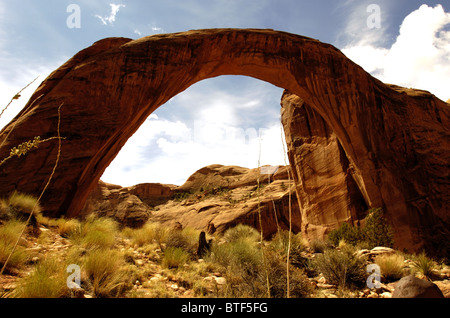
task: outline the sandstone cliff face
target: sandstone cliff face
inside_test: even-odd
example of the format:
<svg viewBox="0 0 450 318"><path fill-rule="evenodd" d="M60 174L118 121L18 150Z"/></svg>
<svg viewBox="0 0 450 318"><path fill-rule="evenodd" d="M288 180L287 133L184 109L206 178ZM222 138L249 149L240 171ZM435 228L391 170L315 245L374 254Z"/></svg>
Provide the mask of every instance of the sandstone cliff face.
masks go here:
<svg viewBox="0 0 450 318"><path fill-rule="evenodd" d="M302 217L302 231L306 237L324 239L329 231L338 227L345 222L355 225L359 225L358 221L364 218L367 205L353 177L349 161L334 132L321 116L296 95L285 92L282 98L281 116L286 138L289 160L294 168L293 173L300 210Z"/></svg>
<svg viewBox="0 0 450 318"><path fill-rule="evenodd" d="M42 201L46 214L52 216L75 216L79 214L88 196L105 170L128 139L154 110L191 85L201 80L221 75L245 75L266 81L288 90L301 98L324 119L332 129L348 159L351 172L368 207L383 207L396 230L400 247L416 250L424 247L431 251L445 250L441 242L448 242L450 218L450 184L449 180L450 144L450 106L427 92L406 89L384 84L374 78L332 46L312 39L284 32L269 30L215 29L151 36L135 40L120 38L104 39L81 51L54 72L43 82L17 117L0 132L0 142L6 141L0 149L0 158L7 158L11 148L39 136L44 139L56 136L58 127L58 107L62 105L60 131L63 137L61 159ZM58 140L52 140L40 145L38 149L16 160L9 160L0 167L0 189L3 196L14 190L39 195L52 172L58 150Z"/></svg>

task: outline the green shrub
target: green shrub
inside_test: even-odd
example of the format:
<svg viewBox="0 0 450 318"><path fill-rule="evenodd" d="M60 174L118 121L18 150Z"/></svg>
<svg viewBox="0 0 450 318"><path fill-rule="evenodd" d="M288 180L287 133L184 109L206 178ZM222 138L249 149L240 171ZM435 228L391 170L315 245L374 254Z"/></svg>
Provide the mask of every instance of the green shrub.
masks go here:
<svg viewBox="0 0 450 318"><path fill-rule="evenodd" d="M295 234L291 233L290 242L290 246L289 243L289 231L281 231L274 236L270 242L269 246L274 252L278 253L280 258L286 260L288 252L289 245L290 247L289 256L291 264L298 267L304 267L307 262L307 258L301 254L306 250L306 244L302 237L301 238L301 233Z"/></svg>
<svg viewBox="0 0 450 318"><path fill-rule="evenodd" d="M184 250L183 248L170 246L172 247L167 247L164 251L164 255L162 261L162 266L168 268L179 268L181 267L189 261L190 257L189 253Z"/></svg>
<svg viewBox="0 0 450 318"><path fill-rule="evenodd" d="M369 243L369 247L373 248L377 246L393 247L394 243L393 236L393 232L391 227L386 220L383 215L383 210L379 208L375 209L371 209L368 215L364 226L363 231L364 240Z"/></svg>
<svg viewBox="0 0 450 318"><path fill-rule="evenodd" d="M355 227L347 223L343 223L339 228L332 231L328 234L328 239L334 246L338 246L340 241L342 240L354 246L365 246L368 250L378 246L393 247L394 243L393 236L393 232L391 227L383 216L383 210L379 208L376 209L371 209L365 221L365 224L363 228Z"/></svg>
<svg viewBox="0 0 450 318"><path fill-rule="evenodd" d="M259 232L254 228L250 226L243 224L239 224L235 226L226 230L224 234L223 239L228 242L233 242L237 241L241 239L244 239L256 242L260 240L261 236Z"/></svg>
<svg viewBox="0 0 450 318"><path fill-rule="evenodd" d="M435 261L428 257L427 256L425 252L423 252L418 255L414 255L412 258L413 266L413 271L418 273L426 277L432 277L437 267L437 265Z"/></svg>
<svg viewBox="0 0 450 318"><path fill-rule="evenodd" d="M17 220L12 220L7 222L0 226L0 268L3 267L8 257L12 252L20 233L25 228L25 223ZM24 247L19 244L16 248L14 252L11 256L5 269L6 270L13 268L18 268L26 262L29 258L29 254Z"/></svg>
<svg viewBox="0 0 450 318"><path fill-rule="evenodd" d="M363 239L363 234L360 229L361 228L351 226L351 225L347 223L343 223L339 228L332 231L330 233L328 236L328 240L335 246L338 246L340 241L343 240L347 243L352 244L350 245L355 245L360 241Z"/></svg>
<svg viewBox="0 0 450 318"><path fill-rule="evenodd" d="M310 248L312 249L314 253L323 253L328 247L328 245L326 241L319 239L313 239L310 243Z"/></svg>
<svg viewBox="0 0 450 318"><path fill-rule="evenodd" d="M35 270L28 276L19 281L18 287L14 291L12 295L13 297L28 298L53 298L70 297L70 291L67 285L67 278L64 263L61 263L61 260L53 256L48 256L36 265Z"/></svg>
<svg viewBox="0 0 450 318"><path fill-rule="evenodd" d="M82 263L83 274L86 275L85 282L88 288L91 289L95 297L107 298L120 296L126 289L128 285L128 275L125 269L125 264L124 255L117 250L109 249L91 249L88 253Z"/></svg>
<svg viewBox="0 0 450 318"><path fill-rule="evenodd" d="M346 287L359 287L364 286L366 279L365 260L356 256L350 248L342 250L327 249L323 254L318 255L312 260L312 265L318 272L322 273L329 283L345 288Z"/></svg>
<svg viewBox="0 0 450 318"><path fill-rule="evenodd" d="M269 269L270 296L274 298L283 298L287 297L287 265L285 259L279 257L277 253L270 252L266 254L267 258L267 265ZM308 278L302 269L291 266L289 268L289 294L291 298L308 298L312 291L311 285Z"/></svg>

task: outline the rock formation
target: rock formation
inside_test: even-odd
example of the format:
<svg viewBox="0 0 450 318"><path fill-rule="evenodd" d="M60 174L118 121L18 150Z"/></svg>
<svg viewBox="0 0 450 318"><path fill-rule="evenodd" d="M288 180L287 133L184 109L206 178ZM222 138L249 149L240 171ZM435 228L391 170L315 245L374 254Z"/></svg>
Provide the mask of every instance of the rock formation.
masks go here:
<svg viewBox="0 0 450 318"><path fill-rule="evenodd" d="M259 230L262 226L264 238L269 238L279 230L289 230L289 213L291 213L291 230L296 233L301 230L301 220L298 202L296 198L293 180L289 180L286 167L281 167L273 174L260 174L260 169L251 169L234 166L211 165L197 171L180 187L170 185L146 184L125 188L100 181L97 187L91 193L81 214L95 213L101 216L108 216L114 218L123 226L138 227L147 221L159 222L171 227L189 227L211 233L221 233L238 224L247 224ZM259 177L260 190L258 194L258 179Z"/></svg>
<svg viewBox="0 0 450 318"><path fill-rule="evenodd" d="M173 197L173 191L176 186L172 185L152 184L154 183L141 184L130 187L123 187L99 181L98 185L90 193L84 207L81 211L79 216L83 217L91 213L95 213L100 216L105 216L114 218L120 225L135 228L140 227L149 220L151 207L165 203Z"/></svg>
<svg viewBox="0 0 450 318"><path fill-rule="evenodd" d="M120 38L104 39L81 51L50 75L38 88L22 111L0 132L0 158L8 157L11 149L38 136L43 140L57 136L58 128L63 138L60 160L42 200L45 215L73 217L79 214L89 194L97 184L100 177L128 139L155 109L196 82L219 75L244 75L263 80L288 90L299 97L320 115L332 130L346 155L352 175L368 207L381 207L385 210L397 233L399 247L415 250L425 247L429 251L441 253L450 249L442 243L448 242L450 218L449 209L450 197L449 166L450 158L449 105L427 92L391 86L378 81L334 47L316 40L284 32L269 30L232 29L211 29L150 36L135 40ZM43 190L53 170L58 152L58 140L52 138L27 155L6 161L0 168L0 194L5 195L14 190L37 195ZM58 109L61 105L61 120L58 122Z"/></svg>
<svg viewBox="0 0 450 318"><path fill-rule="evenodd" d="M298 96L285 92L282 98L281 116L286 138L289 160L294 168L293 175L296 185L296 191L302 217L302 231L307 237L323 239L329 231L338 227L344 222L348 222L354 225L358 225L358 221L363 219L367 210L367 205L352 175L349 161L335 133L321 116Z"/></svg>

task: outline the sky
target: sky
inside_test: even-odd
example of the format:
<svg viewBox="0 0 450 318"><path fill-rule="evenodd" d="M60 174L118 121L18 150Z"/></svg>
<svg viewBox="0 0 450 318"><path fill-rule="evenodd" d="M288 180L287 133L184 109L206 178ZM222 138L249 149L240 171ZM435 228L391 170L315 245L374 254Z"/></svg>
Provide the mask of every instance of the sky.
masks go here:
<svg viewBox="0 0 450 318"><path fill-rule="evenodd" d="M40 83L53 71L79 51L106 37L125 37L135 39L150 35L208 28L268 28L308 36L333 45L375 77L387 83L427 90L446 102L450 97L450 3L446 1L390 0L238 0L78 0L0 0L0 109L4 108L15 94L35 79L18 100L14 100L0 118L0 127L4 126L21 110ZM284 138L280 124L280 100L283 89L252 78L240 76L222 76L199 82L173 98L153 113L129 140L102 176L103 181L124 186L150 182L181 185L197 170L210 164L236 165L251 168L266 165L286 165Z"/></svg>

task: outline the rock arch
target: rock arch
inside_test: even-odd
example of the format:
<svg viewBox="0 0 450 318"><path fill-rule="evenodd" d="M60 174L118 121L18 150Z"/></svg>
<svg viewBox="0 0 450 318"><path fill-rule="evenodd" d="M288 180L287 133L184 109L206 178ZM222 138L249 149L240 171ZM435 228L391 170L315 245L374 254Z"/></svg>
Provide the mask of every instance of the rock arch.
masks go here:
<svg viewBox="0 0 450 318"><path fill-rule="evenodd" d="M1 131L0 142L10 135L0 150L1 158L7 157L11 148L36 136L47 138L55 136L58 122L57 108L62 104L61 133L63 137L61 159L54 177L42 201L47 214L53 216L75 216L82 207L87 196L104 171L128 139L154 110L191 85L204 79L222 75L247 75L286 89L300 97L318 113L334 131L345 152L359 188L369 207L384 207L403 245L416 248L430 241L430 235L442 237L448 235L449 213L449 106L429 93L386 85L375 79L347 58L333 46L302 36L270 30L234 29L211 29L145 37L137 40L122 38L104 39L81 51L50 75L35 92L27 104L14 120ZM33 151L18 160L10 160L0 167L0 186L1 194L14 190L37 194L41 191L52 170L58 147L56 140L41 144L38 151Z"/></svg>

